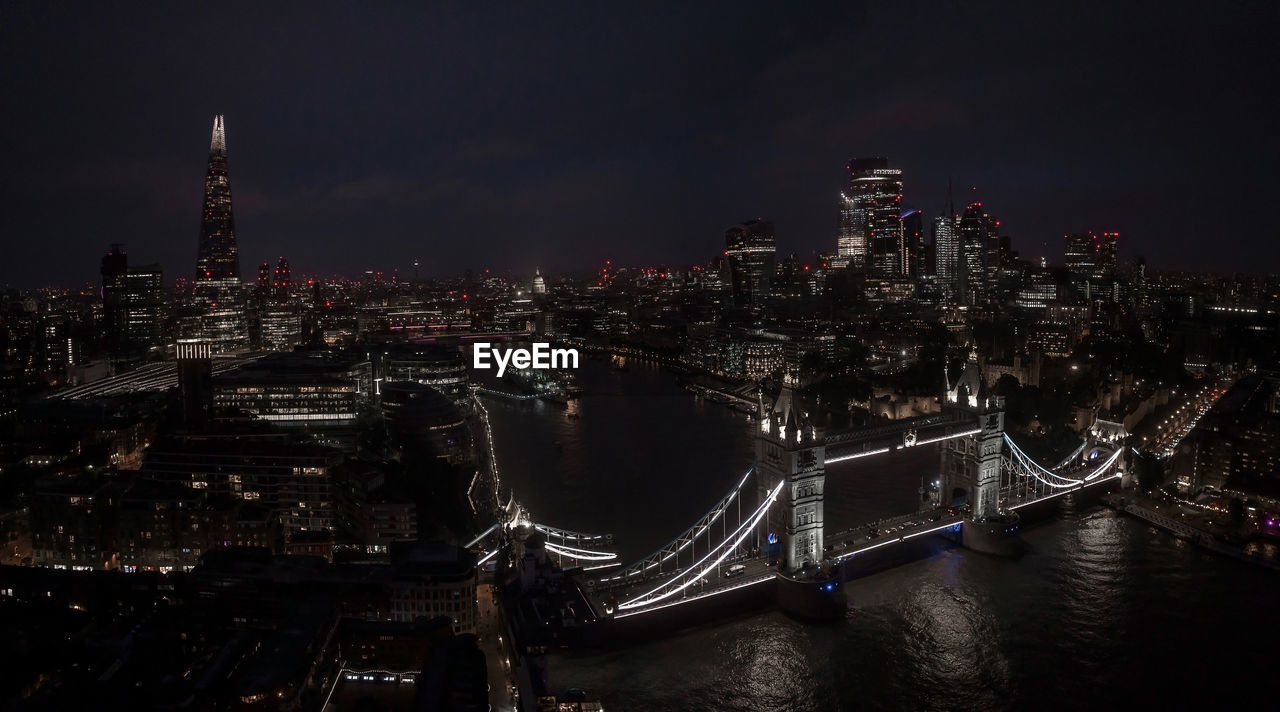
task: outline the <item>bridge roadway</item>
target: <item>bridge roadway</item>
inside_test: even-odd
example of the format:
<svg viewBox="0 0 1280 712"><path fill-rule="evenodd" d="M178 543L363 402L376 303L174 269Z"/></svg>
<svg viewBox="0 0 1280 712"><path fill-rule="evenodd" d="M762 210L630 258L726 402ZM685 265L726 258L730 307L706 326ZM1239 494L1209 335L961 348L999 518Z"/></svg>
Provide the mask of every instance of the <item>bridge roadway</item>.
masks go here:
<svg viewBox="0 0 1280 712"><path fill-rule="evenodd" d="M966 507L925 510L884 519L852 527L824 538L832 548L827 552L831 559L839 561L891 544L944 531L962 524L966 514ZM694 601L772 580L777 572L764 556L728 558L699 582L662 601L636 610L619 610L614 617L624 618ZM585 590L598 616L606 617L604 603L609 599L622 602L649 591L682 572L669 571L627 584ZM1110 475L1077 486L1044 493L1031 492L1029 497L1015 497L1009 487L1002 490L1002 501L1007 503L1011 497L1017 503L1007 507L1015 510L1035 503L1074 493L1114 480L1119 475ZM724 576L732 564L741 564L747 570L733 577ZM1088 472L1090 467L1077 468L1078 473ZM868 535L873 527L876 534Z"/></svg>
<svg viewBox="0 0 1280 712"><path fill-rule="evenodd" d="M957 508L954 514L947 514L945 510L931 510L881 520L846 530L827 541L838 542L829 553L833 558L841 559L888 544L943 530L963 521L963 512ZM764 556L727 558L716 569L703 577L703 581L692 585L665 600L638 610L620 610L614 617L621 618L657 610L772 580L777 571ZM682 572L669 571L627 584L586 591L598 613L603 617L604 605L607 599L623 602L650 590ZM743 573L731 577L725 575L733 564L741 564L746 568ZM878 528L878 535L868 539L866 532L871 525Z"/></svg>
<svg viewBox="0 0 1280 712"><path fill-rule="evenodd" d="M826 464L878 454L906 447L936 443L952 438L975 433L978 429L971 416L958 411L952 411L898 421L877 427L827 433L823 438L826 449ZM915 441L909 445L904 441L907 431L915 431Z"/></svg>

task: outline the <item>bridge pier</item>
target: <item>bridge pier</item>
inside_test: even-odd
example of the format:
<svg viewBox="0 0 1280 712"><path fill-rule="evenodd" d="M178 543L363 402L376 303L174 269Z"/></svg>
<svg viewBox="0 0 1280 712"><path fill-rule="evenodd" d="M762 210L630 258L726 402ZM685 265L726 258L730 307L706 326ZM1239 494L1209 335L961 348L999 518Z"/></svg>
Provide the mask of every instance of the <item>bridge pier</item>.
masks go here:
<svg viewBox="0 0 1280 712"><path fill-rule="evenodd" d="M756 434L756 465L757 489L762 498L782 481L778 507L772 508L764 522L764 544L767 555L778 543L776 583L778 605L787 613L805 619L830 619L843 617L847 604L839 569L825 562L824 527L825 444L793 397L794 378L787 373L778 398L770 408L759 407L762 415Z"/></svg>
<svg viewBox="0 0 1280 712"><path fill-rule="evenodd" d="M942 449L939 497L943 505L956 506L960 504L958 495L963 493L963 506L970 508L962 529L962 545L975 551L1004 556L1016 554L1019 548L1017 536L1020 520L1016 512L1002 509L1000 502L1002 479L1001 475L1004 432L1004 398L989 394L975 357L971 356L960 378L953 387L948 381L944 407L962 411L976 419L978 431L972 435L947 441Z"/></svg>

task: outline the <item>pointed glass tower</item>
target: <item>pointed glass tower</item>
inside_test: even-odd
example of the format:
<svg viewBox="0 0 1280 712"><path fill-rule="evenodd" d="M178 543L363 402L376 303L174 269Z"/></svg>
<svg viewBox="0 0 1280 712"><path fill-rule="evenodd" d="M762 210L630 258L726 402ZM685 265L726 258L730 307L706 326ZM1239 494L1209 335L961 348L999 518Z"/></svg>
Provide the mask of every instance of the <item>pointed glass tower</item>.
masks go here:
<svg viewBox="0 0 1280 712"><path fill-rule="evenodd" d="M214 120L206 177L192 314L183 320L183 336L209 343L215 352L230 352L246 348L249 342L247 309L240 277L238 249L235 233L227 161L224 117L218 114Z"/></svg>
<svg viewBox="0 0 1280 712"><path fill-rule="evenodd" d="M226 148L224 117L218 114L214 120L207 171L205 181L201 236L199 245L196 280L209 280L240 279L239 259L234 227Z"/></svg>

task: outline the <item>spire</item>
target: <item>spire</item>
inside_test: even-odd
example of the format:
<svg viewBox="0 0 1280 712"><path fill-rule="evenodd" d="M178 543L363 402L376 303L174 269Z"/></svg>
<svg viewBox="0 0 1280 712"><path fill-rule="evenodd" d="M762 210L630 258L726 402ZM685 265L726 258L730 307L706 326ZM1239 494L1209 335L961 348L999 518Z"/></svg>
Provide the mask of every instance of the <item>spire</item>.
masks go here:
<svg viewBox="0 0 1280 712"><path fill-rule="evenodd" d="M225 136L224 115L217 115L214 120L210 149L210 154L225 154L226 150Z"/></svg>
<svg viewBox="0 0 1280 712"><path fill-rule="evenodd" d="M953 216L956 214L954 206L952 188L952 180L949 176L948 181L947 201L946 214L949 216Z"/></svg>

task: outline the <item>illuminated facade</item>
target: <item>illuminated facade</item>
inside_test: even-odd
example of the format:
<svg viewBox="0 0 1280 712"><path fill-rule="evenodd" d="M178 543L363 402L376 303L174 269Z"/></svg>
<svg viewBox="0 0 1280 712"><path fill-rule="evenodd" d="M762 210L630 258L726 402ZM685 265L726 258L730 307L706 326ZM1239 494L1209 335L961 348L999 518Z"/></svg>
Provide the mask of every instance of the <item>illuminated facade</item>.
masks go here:
<svg viewBox="0 0 1280 712"><path fill-rule="evenodd" d="M113 354L143 351L160 343L164 315L163 284L162 270L158 264L132 268L128 266L126 253L114 244L112 250L103 258L101 267L104 328L104 339Z"/></svg>
<svg viewBox="0 0 1280 712"><path fill-rule="evenodd" d="M948 210L948 214L937 216L934 220L935 271L938 282L947 298L953 298L959 291L959 236L956 216Z"/></svg>
<svg viewBox="0 0 1280 712"><path fill-rule="evenodd" d="M762 501L779 481L786 481L777 501L781 506L771 508L765 521L765 543L771 547L777 542L781 544L778 568L793 573L824 558L824 533L825 447L793 396L794 378L787 373L780 395L770 409L761 402L758 407L762 414L756 436L756 472L758 501Z"/></svg>
<svg viewBox="0 0 1280 712"><path fill-rule="evenodd" d="M958 221L958 234L959 252L957 261L959 293L959 302L967 304L978 304L985 300L994 282L995 273L999 266L999 250L998 221L986 213L981 202L974 202L969 204Z"/></svg>
<svg viewBox="0 0 1280 712"><path fill-rule="evenodd" d="M201 338L223 352L240 350L248 347L249 337L246 300L240 279L239 258L234 226L223 117L219 114L214 121L205 186L202 216L202 227L197 260L194 300L198 315L183 326L187 338Z"/></svg>
<svg viewBox="0 0 1280 712"><path fill-rule="evenodd" d="M732 299L735 305L741 307L760 306L769 295L776 266L776 242L774 226L771 222L763 219L755 219L728 228L725 234L726 250L730 271Z"/></svg>
<svg viewBox="0 0 1280 712"><path fill-rule="evenodd" d="M283 427L302 427L352 425L370 402L372 394L372 369L369 361L347 358L331 354L294 352L270 355L249 363L239 369L218 375L213 380L213 409L224 414L238 412L254 416Z"/></svg>
<svg viewBox="0 0 1280 712"><path fill-rule="evenodd" d="M142 468L144 478L165 482L178 482L209 497L248 501L259 505L267 516L273 547L277 552L297 532L332 531L334 522L333 486L329 471L342 462L342 452L301 441L295 435L271 434L252 436L192 436L160 441L149 449Z"/></svg>
<svg viewBox="0 0 1280 712"><path fill-rule="evenodd" d="M837 266L851 265L856 269L867 269L870 273L886 277L906 275L909 269L909 255L903 232L901 208L902 184L900 169L889 168L886 157L852 159L848 165L848 182L840 197L840 215L836 262Z"/></svg>
<svg viewBox="0 0 1280 712"><path fill-rule="evenodd" d="M1100 236L1092 232L1068 235L1064 239L1064 255L1066 267L1077 290L1087 298L1107 293L1107 283L1113 279L1117 264L1118 232L1105 232Z"/></svg>
<svg viewBox="0 0 1280 712"><path fill-rule="evenodd" d="M388 344L381 355L378 377L385 382L410 381L430 386L444 395L464 413L469 413L471 408L471 394L468 383L469 375L468 365L461 350L455 347L435 345Z"/></svg>
<svg viewBox="0 0 1280 712"><path fill-rule="evenodd" d="M231 192L228 173L224 119L220 115L215 117L205 184L201 234L197 264L196 280L240 280L239 260L233 220Z"/></svg>

